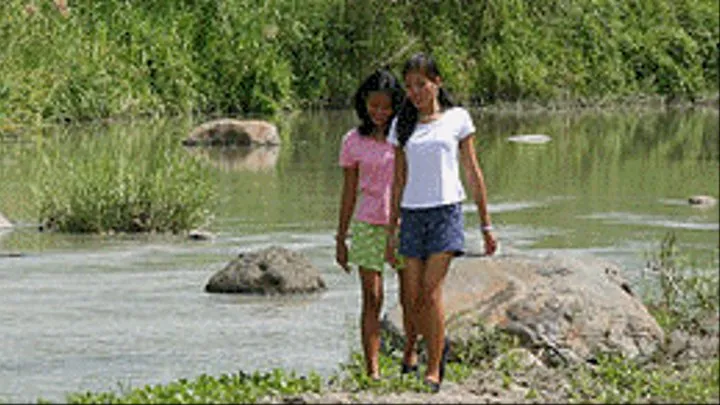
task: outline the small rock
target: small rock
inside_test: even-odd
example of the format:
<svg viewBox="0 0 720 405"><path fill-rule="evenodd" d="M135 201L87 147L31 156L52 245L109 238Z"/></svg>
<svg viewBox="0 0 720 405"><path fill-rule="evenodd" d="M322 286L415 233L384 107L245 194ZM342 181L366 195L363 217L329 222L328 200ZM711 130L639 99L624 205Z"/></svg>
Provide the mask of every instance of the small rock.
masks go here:
<svg viewBox="0 0 720 405"><path fill-rule="evenodd" d="M496 369L500 368L503 364L508 365L516 365L524 369L536 367L540 368L544 368L545 366L532 352L524 348L514 348L500 355L493 360L493 364Z"/></svg>
<svg viewBox="0 0 720 405"><path fill-rule="evenodd" d="M207 231L199 230L191 230L188 234L188 238L192 240L209 240L214 239L214 234L211 233Z"/></svg>
<svg viewBox="0 0 720 405"><path fill-rule="evenodd" d="M697 196L692 196L687 199L690 205L706 207L714 206L718 200L710 196L704 195L695 195Z"/></svg>
<svg viewBox="0 0 720 405"><path fill-rule="evenodd" d="M6 218L0 212L0 229L7 228L12 228L13 226L13 224Z"/></svg>
<svg viewBox="0 0 720 405"><path fill-rule="evenodd" d="M8 253L0 253L0 258L16 258L23 257L24 255L23 253L15 252L12 252Z"/></svg>

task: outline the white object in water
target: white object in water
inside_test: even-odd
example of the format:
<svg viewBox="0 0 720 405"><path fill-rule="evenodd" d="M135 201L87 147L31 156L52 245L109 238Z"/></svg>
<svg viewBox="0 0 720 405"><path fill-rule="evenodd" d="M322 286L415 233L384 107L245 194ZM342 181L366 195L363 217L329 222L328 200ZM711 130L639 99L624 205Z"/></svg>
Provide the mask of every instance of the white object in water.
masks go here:
<svg viewBox="0 0 720 405"><path fill-rule="evenodd" d="M549 136L541 134L528 134L526 135L518 135L512 136L507 138L508 141L513 142L522 143L539 144L548 143L551 139Z"/></svg>
<svg viewBox="0 0 720 405"><path fill-rule="evenodd" d="M0 229L7 228L12 228L13 226L13 224L0 213Z"/></svg>

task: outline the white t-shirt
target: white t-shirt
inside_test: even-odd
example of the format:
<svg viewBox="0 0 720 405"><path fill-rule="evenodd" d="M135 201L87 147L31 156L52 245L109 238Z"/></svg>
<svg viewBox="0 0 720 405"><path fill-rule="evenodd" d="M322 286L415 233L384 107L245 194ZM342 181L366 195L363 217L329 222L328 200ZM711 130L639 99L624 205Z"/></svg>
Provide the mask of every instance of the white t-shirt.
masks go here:
<svg viewBox="0 0 720 405"><path fill-rule="evenodd" d="M459 142L475 132L475 128L468 111L461 107L454 107L445 111L439 119L428 123L417 123L414 132L407 142L404 148L407 164L407 179L400 207L407 208L425 208L455 203L463 201L466 196L460 177L459 166ZM397 117L391 125L388 141L395 146L399 145L396 129Z"/></svg>

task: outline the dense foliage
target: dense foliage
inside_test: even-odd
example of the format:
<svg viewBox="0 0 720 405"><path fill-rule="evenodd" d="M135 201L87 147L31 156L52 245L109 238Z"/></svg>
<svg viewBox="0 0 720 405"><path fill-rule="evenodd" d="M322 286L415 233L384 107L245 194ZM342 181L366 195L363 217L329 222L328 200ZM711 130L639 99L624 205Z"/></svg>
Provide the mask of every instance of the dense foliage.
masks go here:
<svg viewBox="0 0 720 405"><path fill-rule="evenodd" d="M450 0L420 3L407 0L331 0L300 2L292 0L160 0L151 2L134 0L70 0L68 14L59 13L51 0L10 0L0 3L0 130L50 121L82 120L124 115L200 113L265 114L288 108L315 106L345 106L361 77L383 64L398 70L402 61L414 51L431 51L441 63L449 87L461 101L482 104L519 101L590 103L640 96L691 99L718 91L718 2L713 0L534 0Z"/></svg>

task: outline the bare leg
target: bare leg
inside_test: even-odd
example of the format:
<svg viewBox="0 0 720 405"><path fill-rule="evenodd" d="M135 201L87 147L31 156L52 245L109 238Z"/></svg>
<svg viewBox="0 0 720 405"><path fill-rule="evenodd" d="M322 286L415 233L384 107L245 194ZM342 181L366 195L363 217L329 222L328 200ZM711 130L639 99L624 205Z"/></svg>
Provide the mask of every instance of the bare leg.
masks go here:
<svg viewBox="0 0 720 405"><path fill-rule="evenodd" d="M445 336L444 311L442 289L450 263L453 257L452 253L444 252L431 255L426 262L425 269L421 279L421 307L418 313L423 314L425 318L423 332L428 352L428 363L425 378L434 382L440 382L439 371Z"/></svg>
<svg viewBox="0 0 720 405"><path fill-rule="evenodd" d="M403 364L409 366L413 366L417 364L417 357L415 349L416 344L419 334L417 314L419 309L416 307L418 296L420 292L420 282L424 267L424 263L421 259L415 258L406 258L406 267L398 271L400 292L400 299L403 312L403 323L405 334L405 344L403 356Z"/></svg>
<svg viewBox="0 0 720 405"><path fill-rule="evenodd" d="M361 325L362 344L365 358L367 375L374 379L379 378L379 360L380 338L380 313L383 301L383 285L382 274L377 271L368 270L360 268L360 275L362 287L362 302Z"/></svg>

